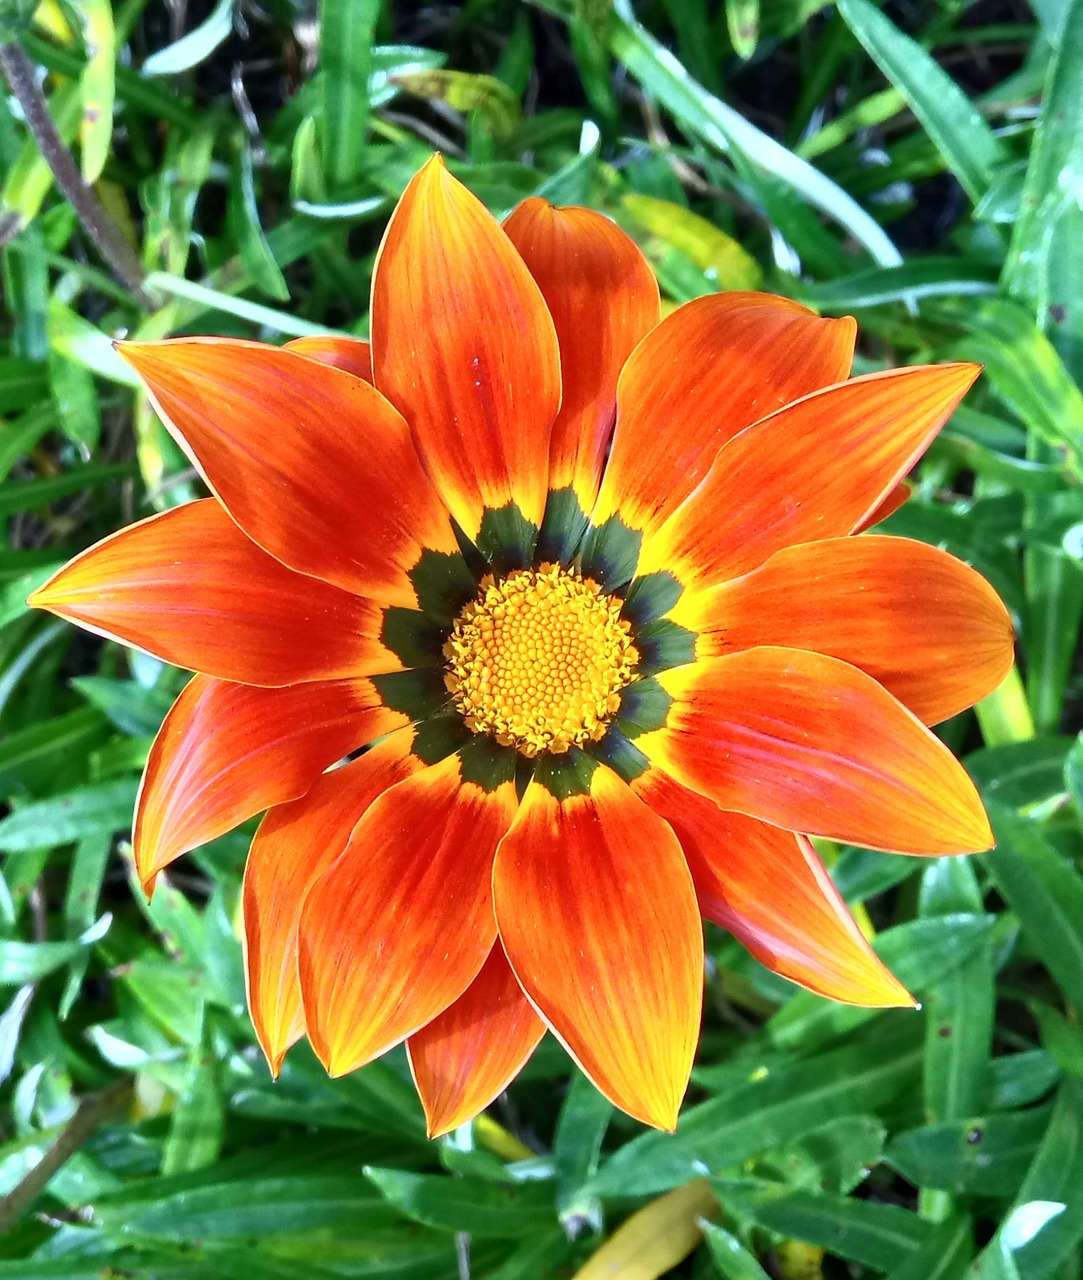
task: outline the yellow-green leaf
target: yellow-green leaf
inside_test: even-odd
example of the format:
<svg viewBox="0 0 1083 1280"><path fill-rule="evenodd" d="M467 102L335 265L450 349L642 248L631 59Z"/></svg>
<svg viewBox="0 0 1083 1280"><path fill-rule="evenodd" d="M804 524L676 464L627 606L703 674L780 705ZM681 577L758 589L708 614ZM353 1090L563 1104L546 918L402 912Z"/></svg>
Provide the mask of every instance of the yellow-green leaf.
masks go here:
<svg viewBox="0 0 1083 1280"><path fill-rule="evenodd" d="M110 0L82 0L81 13L84 25L84 39L88 60L81 78L82 96L82 116L80 131L82 172L87 183L93 183L100 177L109 154L112 135L113 110L115 93L115 32Z"/></svg>
<svg viewBox="0 0 1083 1280"><path fill-rule="evenodd" d="M762 281L762 272L756 260L735 240L706 219L675 203L642 194L628 194L623 199L624 207L643 228L665 244L680 251L705 273L712 277L723 290L756 289Z"/></svg>
<svg viewBox="0 0 1083 1280"><path fill-rule="evenodd" d="M478 111L496 135L507 135L515 129L521 118L520 104L514 93L500 81L491 76L455 71L434 69L402 73L392 78L392 83L416 96L444 101L454 109L463 112Z"/></svg>

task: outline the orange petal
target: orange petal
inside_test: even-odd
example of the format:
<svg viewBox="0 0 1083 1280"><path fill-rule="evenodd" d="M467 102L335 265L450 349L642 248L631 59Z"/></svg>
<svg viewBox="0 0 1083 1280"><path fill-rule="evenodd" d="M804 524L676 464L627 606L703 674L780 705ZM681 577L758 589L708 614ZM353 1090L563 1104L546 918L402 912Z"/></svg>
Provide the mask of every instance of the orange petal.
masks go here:
<svg viewBox="0 0 1083 1280"><path fill-rule="evenodd" d="M537 779L530 784L511 830L499 848L493 883L498 926L507 957L529 998L599 1090L618 1106L644 1123L674 1129L694 1057L702 1000L703 945L695 894L684 858L672 830L605 766L598 766L591 777L591 793L558 801Z"/></svg>
<svg viewBox="0 0 1083 1280"><path fill-rule="evenodd" d="M354 828L372 802L384 791L421 767L421 763L410 751L412 734L404 730L392 734L355 761L320 777L301 799L272 807L262 822L251 847L245 870L243 896L246 982L249 1008L259 1041L275 1075L286 1051L305 1031L297 969L297 938L301 909L308 890L345 850Z"/></svg>
<svg viewBox="0 0 1083 1280"><path fill-rule="evenodd" d="M958 364L902 369L855 379L808 396L747 429L724 446L703 482L642 549L639 573L668 569L684 583L732 578L753 568L784 546L852 533L879 506L940 430L981 369L978 365Z"/></svg>
<svg viewBox="0 0 1083 1280"><path fill-rule="evenodd" d="M457 521L471 539L478 536L483 508L498 509L513 501L529 522L540 523L546 497L550 431L560 404L560 365L556 331L537 285L498 223L436 156L411 181L390 221L377 260L372 293L372 352L376 384L409 422L431 475Z"/></svg>
<svg viewBox="0 0 1083 1280"><path fill-rule="evenodd" d="M866 537L832 539L785 549L750 574L700 593L687 593L674 612L674 620L698 632L697 656L708 657L764 645L813 650L839 658L867 672L926 723L937 723L969 707L997 687L1013 664L1013 627L1006 609L987 581L961 561L936 548L905 539L871 535Z"/></svg>
<svg viewBox="0 0 1083 1280"><path fill-rule="evenodd" d="M908 481L901 481L888 494L872 513L868 516L855 527L854 533L860 533L875 526L900 509L911 498L913 491L913 487Z"/></svg>
<svg viewBox="0 0 1083 1280"><path fill-rule="evenodd" d="M496 937L490 886L493 855L514 814L515 790L510 780L490 792L461 779L458 756L451 756L398 784L373 803L359 823L344 855L310 890L301 916L299 969L309 1040L331 1075L342 1075L379 1056L440 1014L465 991L481 969Z"/></svg>
<svg viewBox="0 0 1083 1280"><path fill-rule="evenodd" d="M384 614L375 603L284 567L243 534L213 498L163 512L112 535L75 558L30 597L29 601L97 634L142 649L167 662L225 680L258 685L277 685L397 670L402 663L378 641Z"/></svg>
<svg viewBox="0 0 1083 1280"><path fill-rule="evenodd" d="M405 717L384 708L370 682L363 679L303 684L281 688L257 688L196 676L186 687L166 717L150 751L137 802L133 839L136 867L144 886L179 855L220 835L267 808L303 796L325 769L355 748L405 723Z"/></svg>
<svg viewBox="0 0 1083 1280"><path fill-rule="evenodd" d="M544 1034L545 1026L521 990L498 940L477 977L459 999L407 1040L410 1067L425 1111L429 1138L437 1137L474 1118L506 1088L524 1066Z"/></svg>
<svg viewBox="0 0 1083 1280"><path fill-rule="evenodd" d="M285 344L286 349L350 373L368 383L373 384L371 349L370 344L362 339L337 336L310 336L291 340Z"/></svg>
<svg viewBox="0 0 1083 1280"><path fill-rule="evenodd" d="M554 426L550 448L549 489L573 488L584 510L589 513L595 500L606 445L615 417L617 377L630 353L659 320L659 293L654 274L637 245L607 217L587 208L555 208L542 198L531 198L518 205L503 226L538 284L554 322L560 346L563 401Z"/></svg>
<svg viewBox="0 0 1083 1280"><path fill-rule="evenodd" d="M914 1006L914 1000L876 956L807 838L718 807L709 799L691 791L654 768L636 779L632 788L672 826L688 861L702 914L738 938L764 966L821 995L852 1004L877 1007Z"/></svg>
<svg viewBox="0 0 1083 1280"><path fill-rule="evenodd" d="M375 389L351 374L284 349L248 341L206 338L183 338L150 343L118 344L118 349L140 374L162 419L240 528L265 550L291 568L390 604L412 607L417 601L407 574L425 549L453 552L457 545L446 512L425 475L403 419Z"/></svg>
<svg viewBox="0 0 1083 1280"><path fill-rule="evenodd" d="M707 472L719 448L746 427L800 397L849 377L857 326L852 319L825 320L793 301L760 293L732 292L697 299L668 316L632 354L618 384L618 418L613 447L593 521L598 525L616 511L634 528L655 527L689 495Z"/></svg>
<svg viewBox="0 0 1083 1280"><path fill-rule="evenodd" d="M662 769L723 807L790 829L869 847L916 854L938 854L986 850L994 841L974 784L944 745L871 677L838 659L790 648L757 648L676 668L656 677L673 699L665 727L638 737L635 744Z"/></svg>

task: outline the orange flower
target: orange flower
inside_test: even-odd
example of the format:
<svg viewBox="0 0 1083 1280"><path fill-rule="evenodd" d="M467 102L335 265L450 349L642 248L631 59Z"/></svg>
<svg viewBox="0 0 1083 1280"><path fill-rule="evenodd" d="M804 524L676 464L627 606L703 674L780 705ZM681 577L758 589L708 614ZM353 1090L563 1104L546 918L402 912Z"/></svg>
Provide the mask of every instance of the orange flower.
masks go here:
<svg viewBox="0 0 1083 1280"><path fill-rule="evenodd" d="M84 552L32 597L32 604L197 672L168 715L147 761L133 835L144 884L182 853L268 808L252 847L243 891L251 1017L273 1070L303 1033L333 1075L355 1070L404 1040L432 1134L469 1120L514 1078L548 1026L612 1102L651 1125L674 1126L696 1047L702 995L702 915L731 931L766 965L826 997L877 1007L913 1003L864 940L804 833L921 855L985 849L992 838L973 783L929 728L995 688L1011 664L1011 621L986 581L946 553L900 538L852 535L874 519L975 378L974 365L907 368L847 381L856 328L776 297L736 292L693 301L660 323L657 287L636 245L600 214L528 200L501 227L436 158L414 178L392 218L375 268L371 343L329 337L273 346L206 338L122 346L162 417L215 495L143 521Z"/></svg>

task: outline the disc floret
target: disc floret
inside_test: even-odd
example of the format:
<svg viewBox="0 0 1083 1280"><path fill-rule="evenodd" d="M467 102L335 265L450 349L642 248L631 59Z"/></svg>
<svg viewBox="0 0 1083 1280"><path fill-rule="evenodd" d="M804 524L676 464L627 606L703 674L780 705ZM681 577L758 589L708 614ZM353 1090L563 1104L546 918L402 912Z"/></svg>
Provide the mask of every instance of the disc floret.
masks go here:
<svg viewBox="0 0 1083 1280"><path fill-rule="evenodd" d="M489 575L481 580L477 597L463 608L443 649L448 664L445 682L468 727L532 757L546 750L557 754L602 738L620 703L620 690L633 679L639 656L631 638L631 624L620 617L622 600L605 593L597 582L553 563L515 571L500 579Z"/></svg>

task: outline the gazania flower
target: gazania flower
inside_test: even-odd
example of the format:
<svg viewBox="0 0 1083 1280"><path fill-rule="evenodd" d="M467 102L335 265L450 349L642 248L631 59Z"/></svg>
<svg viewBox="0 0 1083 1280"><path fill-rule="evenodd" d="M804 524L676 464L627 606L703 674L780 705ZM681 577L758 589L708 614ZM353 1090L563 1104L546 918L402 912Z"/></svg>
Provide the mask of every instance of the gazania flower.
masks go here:
<svg viewBox="0 0 1083 1280"><path fill-rule="evenodd" d="M702 1004L702 914L738 936L762 963L826 997L877 1007L913 1003L868 946L816 856L807 835L922 855L985 849L992 835L972 782L929 728L994 689L1011 664L1011 625L983 578L944 552L900 538L854 534L875 518L976 376L973 365L910 368L849 380L855 326L764 294L730 293L697 300L660 322L657 286L636 245L600 214L527 200L502 228L436 158L412 180L387 229L373 280L371 343L322 337L278 347L201 337L122 346L167 425L215 495L143 521L84 552L32 597L34 605L197 672L168 715L150 753L134 823L135 859L145 885L178 856L265 809L247 866L243 900L250 1013L273 1071L303 1033L332 1074L353 1071L404 1040L432 1134L474 1116L515 1076L548 1026L612 1102L650 1124L673 1127L693 1059Z"/></svg>

